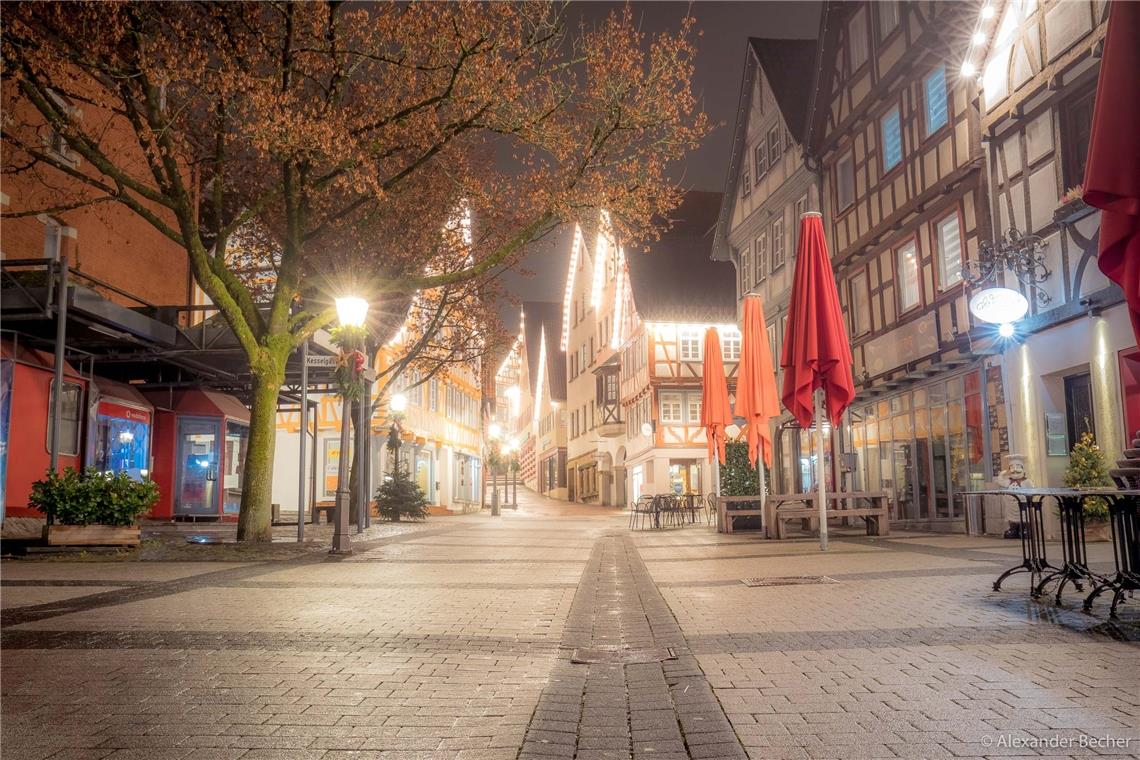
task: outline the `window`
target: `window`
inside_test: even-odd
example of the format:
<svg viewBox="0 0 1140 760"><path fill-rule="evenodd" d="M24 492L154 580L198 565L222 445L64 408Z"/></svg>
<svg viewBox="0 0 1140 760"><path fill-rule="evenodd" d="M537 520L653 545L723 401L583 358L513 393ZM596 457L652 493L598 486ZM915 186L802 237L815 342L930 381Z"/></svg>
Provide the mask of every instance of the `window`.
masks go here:
<svg viewBox="0 0 1140 760"><path fill-rule="evenodd" d="M740 289L742 295L750 291L752 286L751 263L751 254L750 247L746 246L738 251L740 271Z"/></svg>
<svg viewBox="0 0 1140 760"><path fill-rule="evenodd" d="M740 356L742 336L739 330L735 328L730 328L721 332L722 358L726 361L738 361Z"/></svg>
<svg viewBox="0 0 1140 760"><path fill-rule="evenodd" d="M63 232L63 228L61 224L55 220L44 216L44 258L55 261L59 260L61 252Z"/></svg>
<svg viewBox="0 0 1140 760"><path fill-rule="evenodd" d="M82 386L76 383L64 381L61 403L60 443L59 453L66 456L75 456L79 455ZM47 415L48 421L46 443L47 451L51 451L53 439L52 411L54 407L55 392L57 387L53 379L51 393L49 397Z"/></svg>
<svg viewBox="0 0 1140 760"><path fill-rule="evenodd" d="M929 74L924 81L925 118L926 134L930 135L948 123L948 111L947 94L944 67L939 67Z"/></svg>
<svg viewBox="0 0 1140 760"><path fill-rule="evenodd" d="M770 165L774 165L782 153L781 138L781 129L779 125L775 125L769 129L768 136L768 145L769 161Z"/></svg>
<svg viewBox="0 0 1140 760"><path fill-rule="evenodd" d="M684 328L679 331L680 359L693 361L702 359L702 343L700 330L695 328Z"/></svg>
<svg viewBox="0 0 1140 760"><path fill-rule="evenodd" d="M785 248L784 219L782 215L773 222L771 230L772 262L772 271L775 271L784 265L785 259Z"/></svg>
<svg viewBox="0 0 1140 760"><path fill-rule="evenodd" d="M848 47L850 66L850 73L857 71L867 60L869 55L868 44L868 32L865 8L860 8L851 18L848 24Z"/></svg>
<svg viewBox="0 0 1140 760"><path fill-rule="evenodd" d="M779 365L780 357L777 352L777 326L775 321L767 326L767 335L769 343L769 349L777 365Z"/></svg>
<svg viewBox="0 0 1140 760"><path fill-rule="evenodd" d="M1061 133L1064 182L1067 189L1083 183L1089 143L1091 136L1091 125L1093 113L1095 90L1090 90L1088 93L1064 104L1061 113Z"/></svg>
<svg viewBox="0 0 1140 760"><path fill-rule="evenodd" d="M439 384L437 378L432 378L429 383L428 393L429 401L429 409L434 412L439 411Z"/></svg>
<svg viewBox="0 0 1140 760"><path fill-rule="evenodd" d="M878 17L879 39L885 39L899 26L899 3L895 0L885 0L876 4Z"/></svg>
<svg viewBox="0 0 1140 760"><path fill-rule="evenodd" d="M798 251L799 231L803 215L807 210L807 193L794 202L793 225L793 239L792 244L793 252Z"/></svg>
<svg viewBox="0 0 1140 760"><path fill-rule="evenodd" d="M766 232L756 238L755 243L756 265L755 280L758 285L765 278L768 258L768 236Z"/></svg>
<svg viewBox="0 0 1140 760"><path fill-rule="evenodd" d="M881 127L883 150L882 154L883 172L886 173L901 162L903 153L899 111L897 106L886 113L881 119Z"/></svg>
<svg viewBox="0 0 1140 760"><path fill-rule="evenodd" d="M686 394L687 400L687 404L688 420L689 424L700 424L701 412L701 396L699 392L691 392Z"/></svg>
<svg viewBox="0 0 1140 760"><path fill-rule="evenodd" d="M683 423L683 406L682 402L683 394L676 392L662 392L660 396L660 401L659 418L664 423Z"/></svg>
<svg viewBox="0 0 1140 760"><path fill-rule="evenodd" d="M742 197L746 198L750 196L752 186L749 169L746 164L742 171L741 182L741 187Z"/></svg>
<svg viewBox="0 0 1140 760"><path fill-rule="evenodd" d="M854 201L854 170L852 153L849 153L838 160L836 167L836 197L838 210L841 211L852 205Z"/></svg>
<svg viewBox="0 0 1140 760"><path fill-rule="evenodd" d="M867 288L867 276L865 272L859 272L850 279L850 301L852 333L855 337L870 331L870 323L868 309L869 294Z"/></svg>
<svg viewBox="0 0 1140 760"><path fill-rule="evenodd" d="M754 147L754 169L756 177L758 183L767 170L768 166L767 144L763 139Z"/></svg>
<svg viewBox="0 0 1140 760"><path fill-rule="evenodd" d="M962 256L960 224L957 211L936 224L937 247L939 262L940 287L944 290L961 281Z"/></svg>
<svg viewBox="0 0 1140 760"><path fill-rule="evenodd" d="M899 298L900 312L905 312L917 306L921 300L916 243L912 240L896 250L896 269L897 273L896 282Z"/></svg>

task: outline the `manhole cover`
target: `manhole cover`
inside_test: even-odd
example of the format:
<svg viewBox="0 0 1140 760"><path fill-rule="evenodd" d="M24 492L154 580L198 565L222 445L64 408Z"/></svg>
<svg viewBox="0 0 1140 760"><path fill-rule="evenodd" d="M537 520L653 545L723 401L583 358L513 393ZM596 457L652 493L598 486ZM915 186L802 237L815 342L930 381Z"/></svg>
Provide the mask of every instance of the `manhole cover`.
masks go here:
<svg viewBox="0 0 1140 760"><path fill-rule="evenodd" d="M740 579L743 584L750 587L759 587L820 584L830 584L839 583L835 579L825 576L800 575L802 576L770 577L756 577Z"/></svg>
<svg viewBox="0 0 1140 760"><path fill-rule="evenodd" d="M672 647L650 648L601 647L597 648L585 648L575 649L572 655L571 662L575 664L638 664L653 663L676 659L677 655Z"/></svg>

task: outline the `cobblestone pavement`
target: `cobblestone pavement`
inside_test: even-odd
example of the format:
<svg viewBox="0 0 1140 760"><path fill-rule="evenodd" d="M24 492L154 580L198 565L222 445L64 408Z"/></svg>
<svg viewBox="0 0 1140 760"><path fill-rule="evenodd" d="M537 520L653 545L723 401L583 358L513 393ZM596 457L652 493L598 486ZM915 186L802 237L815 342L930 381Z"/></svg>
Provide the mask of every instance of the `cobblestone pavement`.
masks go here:
<svg viewBox="0 0 1140 760"><path fill-rule="evenodd" d="M748 534L718 535L703 526L629 533L625 515L607 509L555 503L521 493L518 511L436 519L412 532L378 535L344 559L309 554L286 562L7 563L2 564L2 756L5 760L378 758L382 760L600 758L782 758L1088 756L1136 757L1140 747L1140 604L1125 604L1119 621L1079 612L1079 594L1068 595L1069 608L1028 602L1022 577L995 594L989 584L1017 552L1007 541L901 533L885 540L841 534L825 556L812 541L766 542ZM827 574L835 583L748 588L741 578ZM1093 562L1111 561L1106 546L1091 549Z"/></svg>

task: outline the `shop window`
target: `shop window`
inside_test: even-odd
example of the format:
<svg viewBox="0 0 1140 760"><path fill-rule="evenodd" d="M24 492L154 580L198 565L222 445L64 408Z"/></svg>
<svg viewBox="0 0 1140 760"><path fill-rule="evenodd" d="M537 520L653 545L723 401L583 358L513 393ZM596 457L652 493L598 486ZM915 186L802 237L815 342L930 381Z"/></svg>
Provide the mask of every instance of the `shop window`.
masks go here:
<svg viewBox="0 0 1140 760"><path fill-rule="evenodd" d="M81 426L82 386L76 383L64 381L61 403L60 439L59 454L66 456L75 456L79 455ZM48 422L46 444L47 450L51 452L53 441L53 433L52 414L54 407L55 392L57 387L53 379L47 414Z"/></svg>
<svg viewBox="0 0 1140 760"><path fill-rule="evenodd" d="M836 165L836 197L838 210L843 211L854 203L854 195L855 189L853 155L849 153L839 159Z"/></svg>
<svg viewBox="0 0 1140 760"><path fill-rule="evenodd" d="M674 494L701 493L700 465L699 460L670 460L669 469L670 489Z"/></svg>
<svg viewBox="0 0 1140 760"><path fill-rule="evenodd" d="M948 123L948 101L944 67L939 67L926 76L924 83L925 120L926 134L930 135Z"/></svg>
<svg viewBox="0 0 1140 760"><path fill-rule="evenodd" d="M921 298L916 244L912 240L896 250L896 290L898 291L899 307L900 312L905 312L919 305Z"/></svg>
<svg viewBox="0 0 1140 760"><path fill-rule="evenodd" d="M860 8L851 18L848 24L848 49L851 73L858 71L867 60L869 56L869 49L868 30L866 12L864 8Z"/></svg>
<svg viewBox="0 0 1140 760"><path fill-rule="evenodd" d="M902 141L899 110L897 106L886 113L881 120L881 129L883 149L882 157L884 174L902 162Z"/></svg>
<svg viewBox="0 0 1140 760"><path fill-rule="evenodd" d="M134 480L141 480L148 476L150 427L147 421L106 414L98 414L96 419L95 446L93 466L101 472L114 473L125 472Z"/></svg>
<svg viewBox="0 0 1140 760"><path fill-rule="evenodd" d="M235 513L240 511L241 494L244 482L244 469L250 426L232 421L227 421L226 425L225 448L224 454L225 468L223 479L223 487L225 491L224 512L229 513Z"/></svg>
<svg viewBox="0 0 1140 760"><path fill-rule="evenodd" d="M938 255L939 259L940 287L944 290L961 281L962 277L962 252L960 222L956 211L949 216L937 223L936 228Z"/></svg>

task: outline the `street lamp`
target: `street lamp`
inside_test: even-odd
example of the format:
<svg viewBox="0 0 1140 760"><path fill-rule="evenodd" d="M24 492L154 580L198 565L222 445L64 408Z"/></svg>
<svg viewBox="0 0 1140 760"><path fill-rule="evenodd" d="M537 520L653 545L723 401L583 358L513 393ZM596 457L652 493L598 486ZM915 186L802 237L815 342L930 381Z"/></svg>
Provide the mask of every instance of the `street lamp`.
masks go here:
<svg viewBox="0 0 1140 760"><path fill-rule="evenodd" d="M340 362L346 370L347 380L342 383L342 398L340 452L338 465L334 528L331 554L351 554L351 546L348 527L349 514L350 488L348 472L349 456L349 420L351 412L352 385L356 383L363 364L361 360L363 356L357 347L357 339L363 332L369 306L365 299L353 295L334 299L342 336L340 340L341 348Z"/></svg>
<svg viewBox="0 0 1140 760"><path fill-rule="evenodd" d="M490 441L490 450L491 456L487 457L485 465L491 476L492 491L491 498L491 516L500 516L500 505L498 487L498 467L499 459L498 440L502 434L501 425L492 422L487 429L487 434Z"/></svg>

